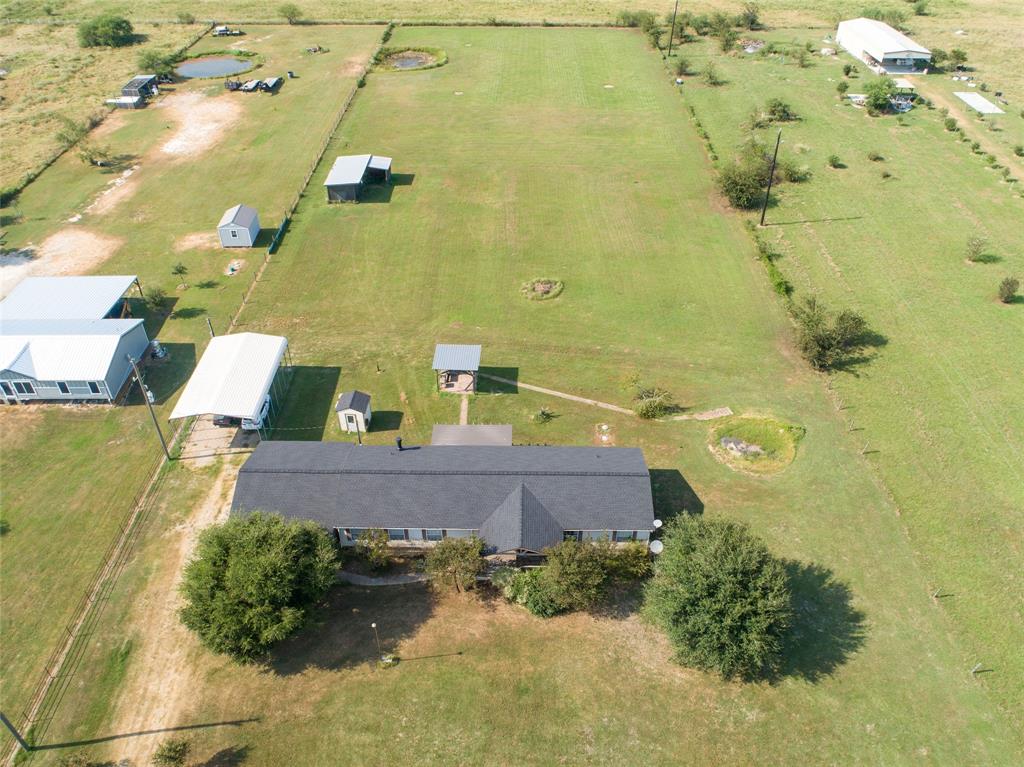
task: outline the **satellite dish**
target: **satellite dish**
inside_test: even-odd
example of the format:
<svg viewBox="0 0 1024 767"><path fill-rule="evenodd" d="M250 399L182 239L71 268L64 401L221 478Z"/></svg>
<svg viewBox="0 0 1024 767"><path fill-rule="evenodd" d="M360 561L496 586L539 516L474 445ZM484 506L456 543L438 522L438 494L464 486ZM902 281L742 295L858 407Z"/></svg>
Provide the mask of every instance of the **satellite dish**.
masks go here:
<svg viewBox="0 0 1024 767"><path fill-rule="evenodd" d="M649 549L651 553L656 555L662 553L664 546L662 541L658 540L654 540L649 543Z"/></svg>
<svg viewBox="0 0 1024 767"><path fill-rule="evenodd" d="M657 529L662 527L663 523L660 519L655 519L653 522L653 526L656 530Z"/></svg>

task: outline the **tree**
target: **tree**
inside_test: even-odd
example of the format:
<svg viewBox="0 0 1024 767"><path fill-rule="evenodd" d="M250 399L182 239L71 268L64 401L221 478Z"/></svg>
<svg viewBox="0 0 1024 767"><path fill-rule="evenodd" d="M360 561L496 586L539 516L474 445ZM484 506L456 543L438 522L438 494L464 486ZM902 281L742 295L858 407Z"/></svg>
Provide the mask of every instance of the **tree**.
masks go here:
<svg viewBox="0 0 1024 767"><path fill-rule="evenodd" d="M151 49L141 51L138 58L138 67L142 72L151 73L161 77L171 77L174 73L174 57L157 50Z"/></svg>
<svg viewBox="0 0 1024 767"><path fill-rule="evenodd" d="M842 68L843 74L845 77L849 77L856 71L856 67L850 63L845 63Z"/></svg>
<svg viewBox="0 0 1024 767"><path fill-rule="evenodd" d="M365 560L372 570L382 570L390 563L389 538L387 531L382 529L366 529L357 537L356 550Z"/></svg>
<svg viewBox="0 0 1024 767"><path fill-rule="evenodd" d="M730 52L735 46L739 36L737 32L730 28L731 29L726 29L717 35L719 42L720 48L722 52Z"/></svg>
<svg viewBox="0 0 1024 767"><path fill-rule="evenodd" d="M935 48L931 48L931 64L937 68L941 68L948 60L949 56L948 52L943 49Z"/></svg>
<svg viewBox="0 0 1024 767"><path fill-rule="evenodd" d="M849 83L845 80L840 80L836 86L836 90L840 99L844 98L849 89Z"/></svg>
<svg viewBox="0 0 1024 767"><path fill-rule="evenodd" d="M765 108L765 111L770 121L775 122L785 122L797 120L798 116L791 106L786 102L778 98L773 98L768 101Z"/></svg>
<svg viewBox="0 0 1024 767"><path fill-rule="evenodd" d="M286 3L278 6L278 12L289 24L293 25L299 22L303 16L301 9L295 3Z"/></svg>
<svg viewBox="0 0 1024 767"><path fill-rule="evenodd" d="M955 69L960 69L965 67L968 58L966 52L961 49L952 49L949 54L948 60L950 65Z"/></svg>
<svg viewBox="0 0 1024 767"><path fill-rule="evenodd" d="M719 188L729 201L732 206L741 209L751 209L757 206L762 199L762 194L764 186L760 172L751 166L745 165L737 160L721 169L718 180Z"/></svg>
<svg viewBox="0 0 1024 767"><path fill-rule="evenodd" d="M743 6L738 16L738 21L740 25L749 30L755 30L760 28L759 11L759 6L753 2L746 2Z"/></svg>
<svg viewBox="0 0 1024 767"><path fill-rule="evenodd" d="M187 283L185 283L184 279L187 275L189 270L185 264L181 262L176 263L172 269L172 274L181 280L180 286L187 287Z"/></svg>
<svg viewBox="0 0 1024 767"><path fill-rule="evenodd" d="M81 160L88 165L104 166L110 163L110 151L108 148L85 141L80 141L78 147L78 153Z"/></svg>
<svg viewBox="0 0 1024 767"><path fill-rule="evenodd" d="M56 134L56 138L61 147L67 149L73 146L80 141L87 135L89 128L86 123L78 123L64 116L59 117L61 125Z"/></svg>
<svg viewBox="0 0 1024 767"><path fill-rule="evenodd" d="M988 242L985 238L978 236L972 236L967 241L965 251L966 259L973 263L981 262L985 259L986 251L988 247Z"/></svg>
<svg viewBox="0 0 1024 767"><path fill-rule="evenodd" d="M830 370L864 345L864 337L867 331L866 321L858 314L850 310L844 310L836 314L829 312L827 308L814 297L808 297L803 304L794 308L794 317L797 323L797 341L801 354L817 370Z"/></svg>
<svg viewBox="0 0 1024 767"><path fill-rule="evenodd" d="M688 59L684 57L679 57L675 64L675 73L678 78L688 74L690 63Z"/></svg>
<svg viewBox="0 0 1024 767"><path fill-rule="evenodd" d="M665 526L664 550L655 563L654 577L645 586L644 614L666 632L681 663L718 672L727 678L748 678L777 667L781 652L783 638L789 626L791 614L791 598L787 575L782 561L772 556L763 542L751 534L745 526L734 522L682 515Z"/></svg>
<svg viewBox="0 0 1024 767"><path fill-rule="evenodd" d="M602 595L607 576L604 553L596 544L569 539L545 550L546 564L541 576L549 588L551 596L561 612L587 609L595 604Z"/></svg>
<svg viewBox="0 0 1024 767"><path fill-rule="evenodd" d="M1006 277L1001 281L998 292L999 299L1002 303L1007 304L1013 303L1016 299L1017 293L1020 286L1019 280L1013 277Z"/></svg>
<svg viewBox="0 0 1024 767"><path fill-rule="evenodd" d="M166 292L161 288L155 287L149 289L146 294L145 299L148 306L153 310L160 310L166 307L168 301Z"/></svg>
<svg viewBox="0 0 1024 767"><path fill-rule="evenodd" d="M131 23L125 18L111 13L106 13L89 20L82 22L78 28L78 37L81 47L122 47L132 44L135 40L134 30Z"/></svg>
<svg viewBox="0 0 1024 767"><path fill-rule="evenodd" d="M482 573L486 565L482 555L484 541L474 536L467 538L446 538L434 545L427 554L425 564L426 572L435 586L447 588L454 587L456 591L462 592L471 588L475 585L477 575Z"/></svg>
<svg viewBox="0 0 1024 767"><path fill-rule="evenodd" d="M866 102L868 109L877 112L884 112L889 110L891 106L889 98L895 93L895 84L892 78L886 77L880 77L869 82L865 88Z"/></svg>
<svg viewBox="0 0 1024 767"><path fill-rule="evenodd" d="M647 28L646 33L651 47L659 51L661 47L661 39L665 31L661 27L655 26Z"/></svg>
<svg viewBox="0 0 1024 767"><path fill-rule="evenodd" d="M337 568L336 547L322 528L313 522L285 521L281 516L255 512L243 517L232 517L226 523L204 530L200 535L194 559L186 566L181 591L185 602L179 614L185 626L196 633L204 645L214 652L226 654L241 662L251 662L263 655L276 643L291 635L302 626L310 609L323 597L334 581Z"/></svg>
<svg viewBox="0 0 1024 767"><path fill-rule="evenodd" d="M723 81L720 77L712 61L709 61L702 71L701 74L701 78L704 83L710 86L718 86L723 84Z"/></svg>
<svg viewBox="0 0 1024 767"><path fill-rule="evenodd" d="M191 742L184 738L171 738L161 743L154 754L152 760L154 767L183 767L191 751Z"/></svg>

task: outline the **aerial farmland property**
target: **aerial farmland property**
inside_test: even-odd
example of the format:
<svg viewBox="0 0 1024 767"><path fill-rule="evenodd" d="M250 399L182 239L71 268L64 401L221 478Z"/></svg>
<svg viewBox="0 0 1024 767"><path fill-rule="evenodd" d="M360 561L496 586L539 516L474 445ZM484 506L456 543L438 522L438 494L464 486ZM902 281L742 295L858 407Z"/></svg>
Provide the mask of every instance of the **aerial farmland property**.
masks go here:
<svg viewBox="0 0 1024 767"><path fill-rule="evenodd" d="M3 180L0 268L0 704L4 763L38 765L601 764L1019 764L1024 758L1024 615L1021 611L1024 515L1024 55L999 33L1024 24L1014 2L892 3L843 28L861 12L817 2L676 4L355 2L180 7L157 0L121 6L73 1L62 4L11 3L1 29Z"/></svg>

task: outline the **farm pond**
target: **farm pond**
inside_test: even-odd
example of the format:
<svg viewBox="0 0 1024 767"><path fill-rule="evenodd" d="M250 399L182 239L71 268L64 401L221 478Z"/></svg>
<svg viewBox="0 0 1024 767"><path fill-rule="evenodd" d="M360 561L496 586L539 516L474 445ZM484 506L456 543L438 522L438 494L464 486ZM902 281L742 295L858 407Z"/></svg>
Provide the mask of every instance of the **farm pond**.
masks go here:
<svg viewBox="0 0 1024 767"><path fill-rule="evenodd" d="M201 78L226 76L240 73L252 68L253 64L250 60L223 55L221 56L209 56L190 59L178 65L175 69L176 74L185 78Z"/></svg>

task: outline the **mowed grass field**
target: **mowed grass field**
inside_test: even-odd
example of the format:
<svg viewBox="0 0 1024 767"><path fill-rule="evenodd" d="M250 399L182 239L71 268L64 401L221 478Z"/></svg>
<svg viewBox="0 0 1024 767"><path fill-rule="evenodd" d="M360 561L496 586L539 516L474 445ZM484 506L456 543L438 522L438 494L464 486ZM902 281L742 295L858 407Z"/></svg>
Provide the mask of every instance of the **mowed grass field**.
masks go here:
<svg viewBox="0 0 1024 767"><path fill-rule="evenodd" d="M752 108L775 96L788 101L802 119L784 126L783 154L813 169L814 178L804 185L782 185L764 233L785 255L779 263L801 295L819 295L830 305L860 310L886 342L871 363L834 378L845 416L893 498L932 588L942 592L941 608L952 617L972 659L991 672L979 677L1019 725L1024 708L1021 586L1024 510L1024 304L1003 305L996 300L996 288L1005 275L1024 276L1024 201L1017 192L1022 183L1009 184L943 127L939 110L915 109L899 124L895 117L874 118L837 100L834 89L844 60L818 60L805 69L773 59L720 55L707 47L685 46L682 51L699 70L710 56L728 84L713 89L690 80L683 88L724 162L742 139L742 124ZM967 264L964 253L966 240L975 235L986 238L993 263ZM834 152L847 167L837 170L826 167L826 158ZM851 80L851 93L862 89L867 77ZM884 161L869 161L869 151L884 155ZM779 33L779 40L803 35Z"/></svg>
<svg viewBox="0 0 1024 767"><path fill-rule="evenodd" d="M107 274L138 274L145 289L165 288L176 315L145 313L149 335L160 339L171 353L167 361L149 367L146 381L158 397L157 409L166 435L173 398L188 377L209 338L207 317L221 333L225 332L265 248L240 253L181 246L181 239L190 234L213 235L222 211L242 200L258 208L266 228L276 226L313 160L321 138L354 86L359 62L365 62L379 39L379 27L318 28L317 41L332 51L315 57L302 54L308 37L302 29L266 28L263 41L245 41L265 57L264 76L292 69L301 75L274 97L224 93L219 80L176 86L173 94L145 110L119 115L104 137L117 154L131 154L138 169L130 178L130 194L104 212L82 213L112 178L66 155L25 191L18 204L22 222L8 229L8 244L20 246L43 242L54 233L92 234L118 246L102 249L92 268ZM3 668L2 709L17 719L50 654L137 493L149 476L160 448L145 408L138 398L126 408L41 406L0 410L0 486L5 524L0 579L3 585L0 663ZM206 150L181 158L161 150L187 127L171 114L180 98L188 98L195 109L210 105L191 127L193 137L209 125L211 113L221 115L235 105L234 118ZM180 289L171 267L179 261L187 265L189 289ZM224 275L229 260L240 256L249 262L235 278ZM75 213L84 214L77 224L66 223ZM214 49L213 40L199 46Z"/></svg>
<svg viewBox="0 0 1024 767"><path fill-rule="evenodd" d="M433 391L430 359L436 341L483 343L483 363L517 380L626 404L621 382L630 372L670 389L687 408L720 407L770 414L808 429L793 464L772 479L737 474L717 461L706 447L711 423L671 421L652 423L525 391L489 388L472 399L469 421L513 423L517 443L593 444L599 423L608 424L616 445L642 445L654 475L659 515L690 511L746 521L790 562L797 596L796 626L779 680L735 685L673 666L663 639L639 623L628 598L612 614L541 621L486 599L435 598L421 589L336 589L312 628L278 650L268 669L237 667L206 652L178 625L159 640L188 653L186 705L168 726L188 727L199 758L240 753L252 765L447 763L585 764L776 763L1019 763L1023 748L1012 721L970 671L975 656L958 640L954 622L930 597L932 588L895 508L822 383L793 353L790 330L737 217L722 209L701 143L659 60L635 31L423 28L396 32L394 44L442 46L452 61L426 72L370 75L242 320L243 329L287 334L306 381L294 385L278 436L339 439L331 406L336 390L355 386L373 394L375 412L388 414L368 439L424 441L433 422L455 421L458 403ZM112 602L130 605L144 589L172 588L174 558L163 545L194 492L185 483L161 500L170 513L154 524ZM336 152L376 152L395 157L395 186L369 190L363 204L327 206L320 184ZM134 698L90 695L86 684L47 735L52 744L112 737ZM91 668L107 668L106 678L145 677L144 626L112 610L94 638ZM519 283L539 275L565 280L565 292L552 302L526 302ZM371 620L380 623L383 641L406 659L396 670L374 673ZM119 757L129 746L114 738L90 747L98 756ZM545 425L531 418L543 405L558 416ZM54 761L61 748L33 756L34 764Z"/></svg>

